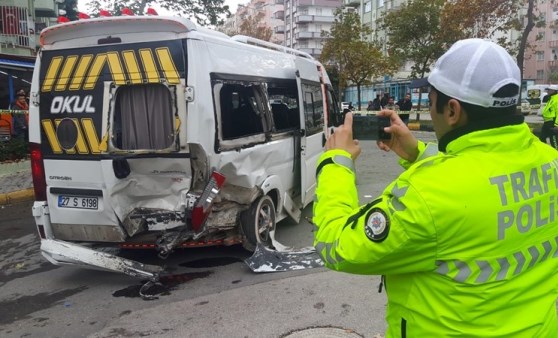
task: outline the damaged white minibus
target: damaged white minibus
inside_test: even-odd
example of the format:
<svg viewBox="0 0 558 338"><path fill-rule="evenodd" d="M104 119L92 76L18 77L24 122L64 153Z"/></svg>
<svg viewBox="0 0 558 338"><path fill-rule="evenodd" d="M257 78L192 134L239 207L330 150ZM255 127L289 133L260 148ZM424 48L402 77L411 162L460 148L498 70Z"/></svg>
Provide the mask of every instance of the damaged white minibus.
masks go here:
<svg viewBox="0 0 558 338"><path fill-rule="evenodd" d="M251 251L259 243L270 246L276 223L287 217L299 221L302 209L313 200L315 181L315 163L322 150L328 123L340 115L331 85L323 66L306 53L244 36L229 37L224 34L199 27L183 17L127 16L89 19L65 23L45 29L40 35L41 47L32 82L30 113L30 141L35 197L33 213L41 240L41 253L54 264L74 264L102 268L138 276L152 276L154 272L142 264L95 250L100 246L127 248L156 248L162 257L178 247L242 244Z"/></svg>

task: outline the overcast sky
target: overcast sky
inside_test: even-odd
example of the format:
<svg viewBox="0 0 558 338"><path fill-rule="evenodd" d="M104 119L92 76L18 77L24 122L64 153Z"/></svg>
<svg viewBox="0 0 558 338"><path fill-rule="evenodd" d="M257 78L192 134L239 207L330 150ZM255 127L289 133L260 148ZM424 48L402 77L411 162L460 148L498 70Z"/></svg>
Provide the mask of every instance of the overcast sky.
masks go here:
<svg viewBox="0 0 558 338"><path fill-rule="evenodd" d="M225 0L224 4L229 5L229 6L231 13L235 13L237 8L238 4L245 4L249 3L250 0ZM87 12L86 10L87 6L86 5L87 1L81 0L82 1L78 1L78 7L80 11ZM166 12L165 10L155 7L159 15L172 15L170 12Z"/></svg>

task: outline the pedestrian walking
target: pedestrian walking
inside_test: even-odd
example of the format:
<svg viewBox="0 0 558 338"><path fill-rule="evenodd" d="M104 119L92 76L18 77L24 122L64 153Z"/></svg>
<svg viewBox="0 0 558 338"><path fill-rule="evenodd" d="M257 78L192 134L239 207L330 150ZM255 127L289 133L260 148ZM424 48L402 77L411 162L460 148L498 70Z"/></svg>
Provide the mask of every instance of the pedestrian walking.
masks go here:
<svg viewBox="0 0 558 338"><path fill-rule="evenodd" d="M377 115L389 117L391 125L385 128L392 139L377 141L379 148L399 154L405 171L370 203L359 205L356 184L355 162L362 150L352 136L352 114L347 114L345 121L326 141L326 150L318 161L316 198L314 204L315 246L328 268L351 273L383 275L379 290L386 289L388 300L386 318L388 325L386 337L558 337L558 320L556 310L558 275L558 197L558 151L538 140L516 110L521 82L520 71L515 61L503 48L492 42L480 39L467 39L456 42L436 63L428 79L430 86L430 113L439 145L420 143L394 111L383 110ZM327 294L338 290L322 290Z"/></svg>

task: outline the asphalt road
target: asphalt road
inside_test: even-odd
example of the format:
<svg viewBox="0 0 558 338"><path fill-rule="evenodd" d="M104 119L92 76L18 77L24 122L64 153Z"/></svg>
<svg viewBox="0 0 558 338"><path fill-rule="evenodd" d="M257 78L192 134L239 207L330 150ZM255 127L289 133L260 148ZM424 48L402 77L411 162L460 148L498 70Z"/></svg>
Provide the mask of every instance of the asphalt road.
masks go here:
<svg viewBox="0 0 558 338"><path fill-rule="evenodd" d="M280 337L293 330L316 326L334 326L357 332L366 337L377 337L386 328L383 319L386 294L377 294L378 277L356 276L329 271L323 268L293 272L258 274L252 273L242 261L249 254L239 247L178 250L165 261L160 261L153 251L130 251L125 253L127 257L151 264L164 264L172 275L164 280L164 288L152 290L157 299L147 301L140 298L138 291L143 282L127 276L114 273L70 267L57 267L47 262L39 253L39 243L31 213L31 202L0 208L0 337L124 337L147 336L190 337ZM373 141L362 141L363 152L357 164L359 192L361 203L367 202L379 194L386 185L402 171L394 154L380 152ZM286 221L278 224L277 239L285 245L299 247L312 245L312 226L304 219L299 225ZM434 137L433 133L417 132L420 138L431 141ZM311 218L311 205L302 214Z"/></svg>

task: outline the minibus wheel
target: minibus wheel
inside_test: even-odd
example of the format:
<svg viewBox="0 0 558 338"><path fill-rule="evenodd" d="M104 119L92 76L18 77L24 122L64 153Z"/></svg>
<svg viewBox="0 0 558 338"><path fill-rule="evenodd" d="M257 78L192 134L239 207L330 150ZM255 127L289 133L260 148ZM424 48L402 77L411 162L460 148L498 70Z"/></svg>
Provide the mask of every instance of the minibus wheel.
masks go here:
<svg viewBox="0 0 558 338"><path fill-rule="evenodd" d="M254 251L258 242L269 248L272 248L272 237L274 233L276 225L276 219L275 206L273 201L269 196L265 195L253 202L249 209L241 213L240 220L242 233L244 234L243 247L250 251Z"/></svg>

